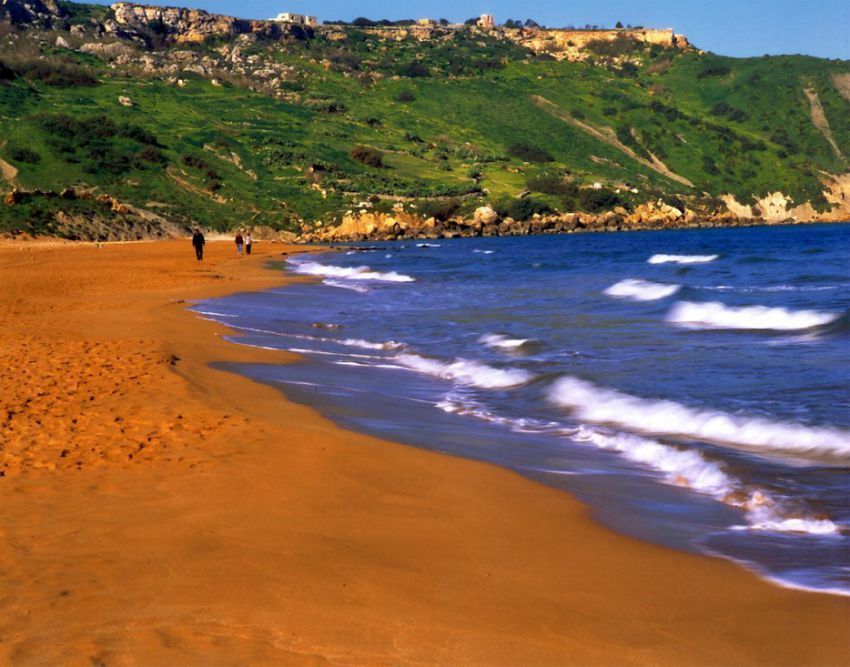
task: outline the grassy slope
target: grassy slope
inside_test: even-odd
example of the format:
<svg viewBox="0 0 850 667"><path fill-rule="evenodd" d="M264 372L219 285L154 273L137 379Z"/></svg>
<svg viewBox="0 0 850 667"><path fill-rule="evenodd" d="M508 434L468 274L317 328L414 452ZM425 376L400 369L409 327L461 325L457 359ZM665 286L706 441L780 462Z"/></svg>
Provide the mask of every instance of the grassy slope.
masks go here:
<svg viewBox="0 0 850 667"><path fill-rule="evenodd" d="M18 168L22 186L58 190L67 185L88 185L140 206L159 201L173 218L224 228L246 223L292 226L299 219L331 219L368 194L411 196L458 195L476 190L471 171L483 172L484 199L516 194L524 188L527 174L545 169L573 174L578 182L634 183L642 191L635 199L662 194L733 193L745 200L779 189L799 200L818 200L820 172L839 173L847 169L812 123L804 87L817 90L838 146L850 156L850 104L834 89L831 74L850 71L850 64L797 56L745 59L668 52L636 53L643 65L634 77L598 65L537 60L516 46L486 41L463 41L455 48L412 41L396 43L362 35L339 46L319 38L310 44L276 44L254 47L255 53L296 66L301 102L287 103L235 86L216 87L194 76L183 89L160 80L124 79L95 58L68 51L61 55L92 65L102 83L92 87L59 87L20 78L0 86L0 155ZM61 113L80 120L105 115L119 126L130 124L154 134L168 165L144 164L111 174L86 166L85 151L63 154L38 115ZM639 154L650 150L669 167L695 184L692 189L668 179L536 105L531 96L540 95L594 127L610 127ZM433 75L421 78L387 77L370 86L359 82L363 70L391 71L419 56L430 66ZM528 165L508 156L510 145L521 142L546 149L555 161L546 165ZM370 168L349 158L349 149L359 143L384 150L385 168ZM105 140L130 160L145 145L120 137ZM304 168L313 162L328 168L320 190L309 187ZM37 163L17 162L12 150L24 146L39 154ZM326 69L318 61L342 53L354 61ZM507 64L501 68L474 67L479 58L498 58ZM0 210L6 225L20 225L20 214ZM329 101L341 102L346 110L332 113L319 109ZM413 92L415 99L404 104L395 100L401 91ZM119 94L133 98L134 108L118 105ZM468 66L457 75L448 74L459 59ZM213 179L222 186L214 194L204 190ZM201 167L186 165L186 156L202 159ZM237 154L241 168L224 158Z"/></svg>

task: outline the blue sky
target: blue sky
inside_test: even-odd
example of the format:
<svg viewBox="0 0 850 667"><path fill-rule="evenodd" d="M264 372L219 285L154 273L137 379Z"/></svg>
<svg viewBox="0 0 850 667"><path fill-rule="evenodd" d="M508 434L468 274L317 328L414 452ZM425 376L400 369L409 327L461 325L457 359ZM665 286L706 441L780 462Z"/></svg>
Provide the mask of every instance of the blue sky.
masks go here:
<svg viewBox="0 0 850 667"><path fill-rule="evenodd" d="M424 0L417 2L374 0L172 0L165 2L146 0L151 4L183 5L246 18L267 18L283 11L314 14L321 20L354 18L358 16L394 19L430 17L461 21L484 12L493 13L499 23L507 18L525 19L531 17L549 27L592 24L612 26L617 22L650 27L672 27L688 36L695 45L724 55L755 56L766 54L805 54L831 58L850 59L850 0L483 0Z"/></svg>

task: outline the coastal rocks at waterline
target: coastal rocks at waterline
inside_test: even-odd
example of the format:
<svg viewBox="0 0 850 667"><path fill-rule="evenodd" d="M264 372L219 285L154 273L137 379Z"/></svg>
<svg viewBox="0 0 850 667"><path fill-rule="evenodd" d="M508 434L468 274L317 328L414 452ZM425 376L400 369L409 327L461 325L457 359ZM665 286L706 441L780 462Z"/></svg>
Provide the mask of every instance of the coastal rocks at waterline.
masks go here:
<svg viewBox="0 0 850 667"><path fill-rule="evenodd" d="M683 211L663 203L647 203L636 207L631 213L622 208L597 214L583 213L569 213L546 215L536 215L524 222L502 217L490 206L482 206L475 211L472 218L452 218L447 220L423 219L402 211L390 213L362 212L345 216L339 225L314 228L305 225L298 239L303 242L346 242L372 240L417 239L432 239L489 236L521 236L533 234L553 234L583 231L623 231L627 230L722 226L755 224L759 220L736 217L730 213L701 215L689 210Z"/></svg>

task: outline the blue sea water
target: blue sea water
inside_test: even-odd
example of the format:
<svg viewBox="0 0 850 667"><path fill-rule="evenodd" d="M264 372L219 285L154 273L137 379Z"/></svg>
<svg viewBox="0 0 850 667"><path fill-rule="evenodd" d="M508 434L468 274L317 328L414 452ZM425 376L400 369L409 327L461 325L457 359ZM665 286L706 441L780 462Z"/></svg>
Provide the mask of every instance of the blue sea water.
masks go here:
<svg viewBox="0 0 850 667"><path fill-rule="evenodd" d="M577 496L590 505L597 519L615 530L667 546L731 559L781 585L850 595L850 225L819 225L707 230L409 242L353 247L287 259L281 270L314 278L267 292L240 294L196 304L197 312L235 328L234 343L300 352L303 360L289 365L229 365L230 369L280 388L289 399L312 405L347 428L446 453L492 462Z"/></svg>

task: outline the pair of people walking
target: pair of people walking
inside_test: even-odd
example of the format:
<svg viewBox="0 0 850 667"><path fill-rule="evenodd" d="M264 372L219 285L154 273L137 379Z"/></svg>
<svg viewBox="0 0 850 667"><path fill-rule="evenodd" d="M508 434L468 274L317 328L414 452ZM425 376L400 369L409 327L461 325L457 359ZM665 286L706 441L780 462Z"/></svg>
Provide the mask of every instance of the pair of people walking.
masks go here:
<svg viewBox="0 0 850 667"><path fill-rule="evenodd" d="M238 254L241 255L244 249L246 254L250 255L252 251L252 244L253 240L250 232L246 232L244 238L240 232L235 235L235 242ZM199 228L195 228L192 239L192 244L195 251L197 260L202 262L204 253L205 241L204 235Z"/></svg>
<svg viewBox="0 0 850 667"><path fill-rule="evenodd" d="M243 245L245 250L246 254L250 255L252 250L252 238L250 232L247 232L244 239L240 231L235 237L235 242L238 254L241 255L243 251Z"/></svg>

